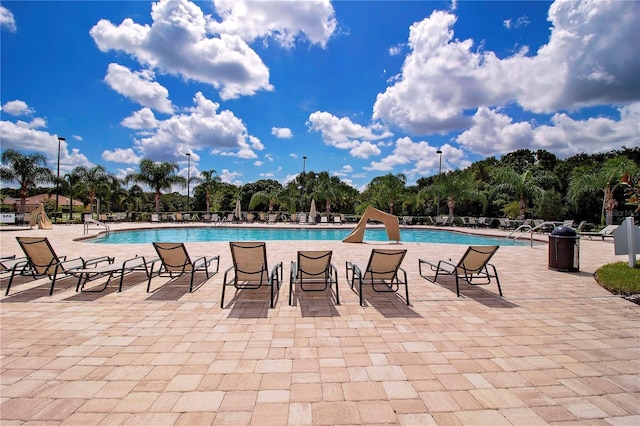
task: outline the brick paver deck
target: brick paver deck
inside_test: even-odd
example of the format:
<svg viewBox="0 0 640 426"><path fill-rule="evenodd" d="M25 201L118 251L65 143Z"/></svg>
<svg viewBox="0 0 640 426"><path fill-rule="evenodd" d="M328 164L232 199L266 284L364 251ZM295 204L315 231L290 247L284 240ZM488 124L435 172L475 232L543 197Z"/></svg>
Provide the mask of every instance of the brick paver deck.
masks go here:
<svg viewBox="0 0 640 426"><path fill-rule="evenodd" d="M75 293L75 279L60 280L53 296L48 297L48 280L21 280L12 286L10 296L4 296L7 280L2 278L0 418L2 425L26 424L135 425L191 424L263 425L304 424L381 424L426 425L432 424L525 425L562 423L640 425L640 307L600 289L591 275L600 265L617 260L611 242L581 240L581 272L567 273L548 270L547 246L501 247L493 259L500 275L505 298L500 298L494 285L475 289L462 283L462 298L456 298L454 281L445 277L436 285L418 275L418 258L457 260L467 247L459 245L400 243L408 252L403 265L409 274L410 307L395 294L379 294L365 288L366 307L359 306L357 294L345 283L344 261L366 262L372 247L385 247L388 243L350 244L339 242L275 241L267 243L269 262L283 261L285 278L275 309L269 309L267 291L228 292L225 309L219 307L223 271L232 264L227 243L186 243L191 255L221 255L221 271L188 294L188 278L168 283L166 278L153 278L151 293L146 293L146 281L139 273L127 276L122 294L113 283L102 293ZM292 307L288 305L288 274L297 249L332 249L339 272L341 306L323 293L301 293ZM54 230L25 230L0 233L2 255L21 254L15 235L47 235L59 255L115 255L119 261L137 254L154 256L152 245L99 245L72 241L82 235L82 226L55 226Z"/></svg>

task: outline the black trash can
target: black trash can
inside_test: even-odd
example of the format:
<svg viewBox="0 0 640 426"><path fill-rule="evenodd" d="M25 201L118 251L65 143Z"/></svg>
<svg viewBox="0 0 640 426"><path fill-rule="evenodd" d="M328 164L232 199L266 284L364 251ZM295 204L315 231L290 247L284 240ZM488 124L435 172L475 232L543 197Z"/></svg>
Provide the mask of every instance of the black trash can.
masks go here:
<svg viewBox="0 0 640 426"><path fill-rule="evenodd" d="M564 225L556 227L549 236L549 261L548 268L554 270L565 272L579 272L579 237L574 229Z"/></svg>

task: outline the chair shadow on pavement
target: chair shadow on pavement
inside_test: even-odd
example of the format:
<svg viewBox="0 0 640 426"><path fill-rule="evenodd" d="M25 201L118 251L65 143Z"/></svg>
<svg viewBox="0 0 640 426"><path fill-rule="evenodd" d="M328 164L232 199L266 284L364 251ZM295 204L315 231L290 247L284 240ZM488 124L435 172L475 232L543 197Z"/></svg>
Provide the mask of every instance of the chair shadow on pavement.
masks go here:
<svg viewBox="0 0 640 426"><path fill-rule="evenodd" d="M146 298L146 300L153 301L177 301L186 294L189 294L190 278L189 274L185 274L175 278L169 278L163 282L156 277L151 282L150 296ZM197 272L194 281L192 292L195 292L212 278L207 279L205 272ZM197 277L202 276L202 281Z"/></svg>
<svg viewBox="0 0 640 426"><path fill-rule="evenodd" d="M118 293L119 282L119 278L111 281L105 289L104 286L107 278L91 281L85 284L85 291L79 292L64 300L69 301L93 301L114 293ZM146 273L142 271L128 274L124 277L122 287L122 293L141 284L146 284L148 279ZM105 290L100 291L101 287Z"/></svg>
<svg viewBox="0 0 640 426"><path fill-rule="evenodd" d="M370 286L363 286L363 299L364 307L371 306L377 310L386 318L420 318L423 317L412 308L411 305L407 305L406 299L398 294L397 292L376 292ZM358 295L357 286L355 286L352 290L354 294Z"/></svg>
<svg viewBox="0 0 640 426"><path fill-rule="evenodd" d="M497 293L497 286L493 283L488 285L489 289L485 288L487 285L471 285L463 279L459 280L461 300L470 299L489 307L502 308L516 308L520 306L511 302ZM457 299L455 277L449 276L440 276L437 282L425 279L428 285L433 284L450 291L455 299Z"/></svg>
<svg viewBox="0 0 640 426"><path fill-rule="evenodd" d="M51 288L51 282L48 278L44 278L37 280L25 276L25 277L14 278L11 288L12 293L2 298L1 302L28 302L45 297L50 297L49 292ZM71 289L75 290L77 283L77 278L70 277L61 277L56 279L54 291L54 295ZM5 291L8 281L3 279L0 286L3 295ZM20 286L29 283L38 283L38 286L21 289Z"/></svg>
<svg viewBox="0 0 640 426"><path fill-rule="evenodd" d="M225 300L225 305L222 311L229 310L228 318L269 318L269 311L275 311L270 308L270 288L265 287L257 289L239 289L233 293L233 297ZM282 301L279 292L275 293L274 308Z"/></svg>

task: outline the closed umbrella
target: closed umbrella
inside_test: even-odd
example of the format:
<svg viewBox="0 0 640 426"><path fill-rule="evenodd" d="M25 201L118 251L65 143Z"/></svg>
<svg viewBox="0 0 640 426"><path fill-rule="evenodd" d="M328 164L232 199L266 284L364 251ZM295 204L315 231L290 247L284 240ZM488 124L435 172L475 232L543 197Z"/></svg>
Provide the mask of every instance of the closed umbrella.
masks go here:
<svg viewBox="0 0 640 426"><path fill-rule="evenodd" d="M314 199L312 199L311 204L309 216L309 222L315 222L316 214L317 214L316 209L316 204Z"/></svg>
<svg viewBox="0 0 640 426"><path fill-rule="evenodd" d="M235 216L237 219L241 219L241 205L240 200L237 200L235 208Z"/></svg>

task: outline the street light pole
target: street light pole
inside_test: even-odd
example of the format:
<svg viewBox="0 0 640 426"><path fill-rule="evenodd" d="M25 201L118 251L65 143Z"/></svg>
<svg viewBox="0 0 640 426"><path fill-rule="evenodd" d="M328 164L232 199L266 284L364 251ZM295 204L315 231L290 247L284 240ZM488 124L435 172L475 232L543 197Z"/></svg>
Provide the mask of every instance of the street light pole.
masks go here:
<svg viewBox="0 0 640 426"><path fill-rule="evenodd" d="M57 163L57 169L56 190L56 202L55 207L56 215L55 219L57 222L57 216L59 204L59 190L60 168L60 158L61 142L67 140L63 137L58 137L58 142Z"/></svg>
<svg viewBox="0 0 640 426"><path fill-rule="evenodd" d="M187 203L187 211L189 214L190 210L190 161L191 153L186 153L186 155L188 159L188 169L187 188L187 194L188 198Z"/></svg>
<svg viewBox="0 0 640 426"><path fill-rule="evenodd" d="M305 172L306 166L306 162L307 156L303 156L303 170L300 181L301 185L300 191L301 193L301 213L304 209L303 207L304 199L304 190L305 192L304 183Z"/></svg>
<svg viewBox="0 0 640 426"><path fill-rule="evenodd" d="M442 152L441 150L437 150L437 154L439 154L439 171L438 176L442 175L441 174L442 166ZM440 189L438 189L437 200L437 209L436 216L439 216L440 212Z"/></svg>

